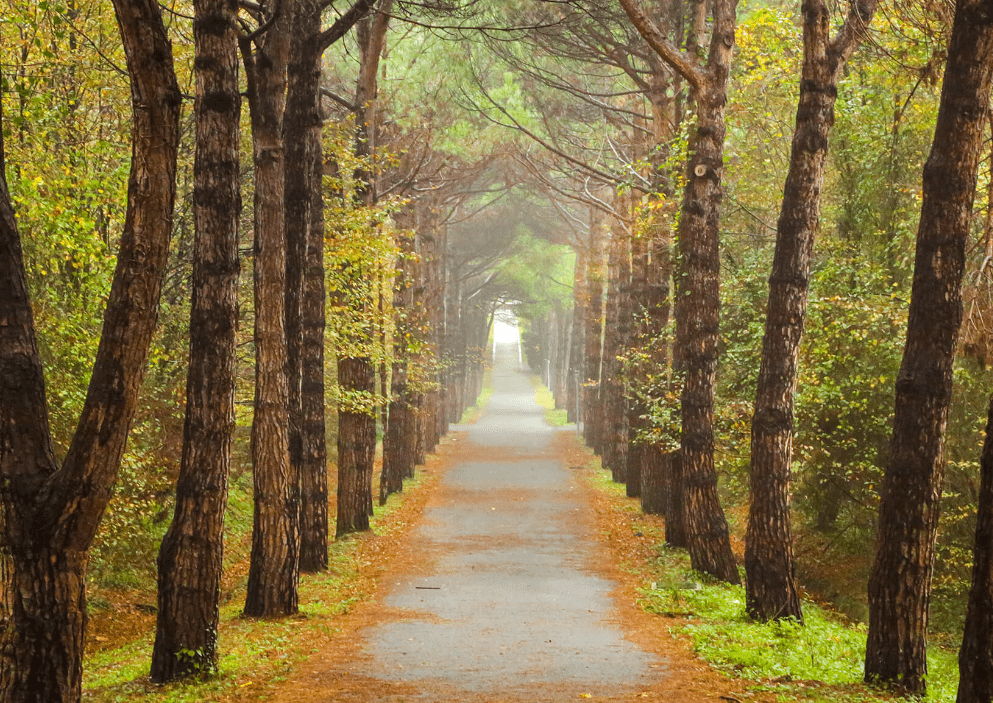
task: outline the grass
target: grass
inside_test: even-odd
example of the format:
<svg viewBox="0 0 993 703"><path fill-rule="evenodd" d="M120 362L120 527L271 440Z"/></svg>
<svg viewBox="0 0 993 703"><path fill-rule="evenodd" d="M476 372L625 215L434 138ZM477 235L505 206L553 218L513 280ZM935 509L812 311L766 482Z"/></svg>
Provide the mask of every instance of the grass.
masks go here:
<svg viewBox="0 0 993 703"><path fill-rule="evenodd" d="M494 391L492 381L492 369L488 364L484 373L483 384L483 389L474 404L465 409L460 419L458 424L473 424L479 420L483 413L488 402Z"/></svg>
<svg viewBox="0 0 993 703"><path fill-rule="evenodd" d="M535 389L535 399L539 406L544 407L546 420L551 426L563 426L568 424L567 413L567 409L556 409L553 395L549 389L544 385L539 376L535 375L531 375L530 380Z"/></svg>
<svg viewBox="0 0 993 703"><path fill-rule="evenodd" d="M637 527L655 544L655 557L648 563L623 565L643 577L640 604L645 610L683 620L669 629L671 634L688 638L696 655L727 674L750 682L750 690L771 692L778 700L845 703L872 703L894 699L884 691L862 683L866 640L866 625L849 621L808 599L803 601L804 625L793 622L753 623L746 614L744 588L719 582L691 569L687 551L666 547L661 522L638 521ZM955 700L958 681L957 655L952 650L931 645L928 655L929 685L926 701L950 703ZM594 489L609 496L617 512L634 515L640 513L639 500L626 498L624 485L613 482L609 472L601 469L599 458L591 454L584 474Z"/></svg>
<svg viewBox="0 0 993 703"><path fill-rule="evenodd" d="M216 673L198 680L184 681L159 686L150 683L147 677L154 633L126 645L102 651L88 658L84 666L84 699L104 703L126 701L130 703L198 703L202 701L259 700L265 685L286 678L293 668L315 651L313 631L329 634L335 630L334 617L348 611L354 604L367 598L360 573L363 566L357 538L334 541L330 547L330 569L320 574L302 576L300 584L300 614L289 618L268 620L241 618L243 591L221 608L219 660ZM394 494L382 509L377 505L371 528L378 535L386 535L404 528L396 510L424 484L424 474L419 472L415 479L405 481L403 494Z"/></svg>

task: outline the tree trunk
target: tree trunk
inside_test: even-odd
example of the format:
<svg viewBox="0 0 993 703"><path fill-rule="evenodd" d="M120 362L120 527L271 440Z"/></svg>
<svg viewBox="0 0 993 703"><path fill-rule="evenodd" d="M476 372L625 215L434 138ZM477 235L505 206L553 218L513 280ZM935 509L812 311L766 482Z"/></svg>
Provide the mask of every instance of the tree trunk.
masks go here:
<svg viewBox="0 0 993 703"><path fill-rule="evenodd" d="M173 521L162 543L158 559L158 612L155 644L152 655L151 678L155 683L216 669L219 596L223 553L223 532L234 429L235 339L238 320L238 228L241 205L239 161L238 6L234 0L196 0L195 7L194 38L196 49L196 144L194 207L195 233L190 334L190 354L183 447Z"/></svg>
<svg viewBox="0 0 993 703"><path fill-rule="evenodd" d="M137 401L149 345L155 329L163 271L166 264L173 217L181 99L173 68L172 52L157 2L117 0L114 5L127 59L133 111L131 172L129 178L127 211L101 337L84 406L64 462L57 468L50 432L43 377L25 276L21 246L2 163L0 167L0 320L0 416L0 496L3 518L3 611L0 616L0 701L49 703L80 701L85 609L85 572L90 546L113 487Z"/></svg>
<svg viewBox="0 0 993 703"><path fill-rule="evenodd" d="M687 177L679 223L679 267L676 302L676 357L684 378L681 399L681 453L684 523L693 568L734 584L740 582L729 540L727 524L719 501L714 460L713 415L719 324L719 230L727 84L734 43L736 0L714 1L711 41L706 69L696 66L695 52L681 53L641 11L634 0L620 0L638 30L660 56L693 85L698 122L690 141Z"/></svg>
<svg viewBox="0 0 993 703"><path fill-rule="evenodd" d="M959 655L959 680L957 703L989 703L993 698L993 399L988 408L986 437L981 456L981 482L978 503L972 580L962 644Z"/></svg>
<svg viewBox="0 0 993 703"><path fill-rule="evenodd" d="M585 376L583 358L585 322L588 308L586 285L589 255L585 247L577 247L573 289L573 311L572 332L570 340L569 363L567 382L569 386L567 418L569 422L580 423L585 419L580 416L582 399L581 388Z"/></svg>
<svg viewBox="0 0 993 703"><path fill-rule="evenodd" d="M376 442L376 421L373 411L339 405L337 518L336 539L348 533L369 530L369 516L368 505L371 500L371 482L369 478L373 466ZM375 393L375 377L372 362L367 358L345 358L338 361L338 381L343 389L370 394Z"/></svg>
<svg viewBox="0 0 993 703"><path fill-rule="evenodd" d="M251 616L276 616L298 612L299 528L297 509L297 478L289 462L289 412L285 318L286 242L285 237L284 154L282 133L287 64L289 8L285 3L280 14L267 18L274 23L259 38L257 55L247 40L241 40L251 118L255 172L254 217L254 268L256 381L252 435L254 498L252 548L244 614Z"/></svg>
<svg viewBox="0 0 993 703"><path fill-rule="evenodd" d="M628 441L626 475L626 494L630 497L640 497L642 485L642 470L645 454L644 434L648 426L644 418L648 411L644 396L648 384L648 359L643 350L652 346L646 308L646 295L649 253L647 237L644 232L636 232L631 239L631 281L628 296L631 321L633 331L627 344L631 367L632 380L628 394Z"/></svg>
<svg viewBox="0 0 993 703"><path fill-rule="evenodd" d="M373 510L372 484L376 446L376 425L375 408L339 406L337 523L336 536L369 529L369 518ZM359 75L356 85L356 130L354 150L358 163L354 175L357 184L354 200L358 206L373 206L377 197L371 161L375 146L376 95L378 90L377 75L389 21L389 1L381 12L362 20L357 27L357 38L361 53ZM374 396L376 391L375 368L369 355L360 354L338 360L338 382L343 390ZM353 295L355 304L369 306L371 300L358 300L361 294ZM371 345L372 338L360 340L360 345ZM353 272L360 277L363 272Z"/></svg>
<svg viewBox="0 0 993 703"><path fill-rule="evenodd" d="M408 233L402 232L399 237L400 251L397 263L397 274L393 290L393 306L397 321L393 348L394 359L391 377L391 401L389 407L389 419L384 437L383 462L379 499L382 506L391 493L402 491L404 479L414 470L414 449L409 440L414 437L409 426L413 421L410 405L410 396L407 385L408 377L409 338L413 332L412 321L407 317L413 314L410 266L414 248L414 240Z"/></svg>
<svg viewBox="0 0 993 703"><path fill-rule="evenodd" d="M286 324L290 418L290 462L297 481L300 518L300 571L315 572L328 568L327 460L323 354L325 321L324 294L324 254L322 117L320 110L320 86L322 46L320 42L321 4L312 0L300 0L292 16L284 120L285 165L285 226L287 246L286 273Z"/></svg>
<svg viewBox="0 0 993 703"><path fill-rule="evenodd" d="M944 463L944 436L952 385L952 363L962 315L961 286L966 242L970 227L984 125L989 107L991 74L993 70L993 19L987 1L961 0L957 4L934 139L930 156L923 171L923 197L905 350L897 380L891 452L882 487L876 554L869 586L870 617L865 668L866 680L889 683L913 694L926 690L926 641L930 587Z"/></svg>
<svg viewBox="0 0 993 703"><path fill-rule="evenodd" d="M603 296L603 235L601 227L595 218L591 218L590 241L586 288L587 292L586 319L584 358L585 362L583 391L582 395L584 426L584 435L587 445L597 453L601 453L600 429L602 422L597 408L599 395L601 371Z"/></svg>
<svg viewBox="0 0 993 703"><path fill-rule="evenodd" d="M803 2L804 58L790 166L785 185L772 270L763 349L752 426L750 507L745 557L747 579L746 608L751 617L763 621L786 618L803 621L794 572L789 506L794 416L793 412L799 350L804 327L813 243L819 220L820 195L839 77L848 58L857 46L874 10L875 1L852 6L851 14L834 41L830 40L831 20L827 5L821 0Z"/></svg>
<svg viewBox="0 0 993 703"><path fill-rule="evenodd" d="M621 357L626 350L629 325L631 314L628 295L630 280L630 265L629 234L623 222L615 220L609 246L608 263L608 288L601 383L603 468L611 470L613 482L626 483L628 425L627 405L625 396L624 365ZM615 207L623 213L627 211L627 195L619 195L615 201Z"/></svg>

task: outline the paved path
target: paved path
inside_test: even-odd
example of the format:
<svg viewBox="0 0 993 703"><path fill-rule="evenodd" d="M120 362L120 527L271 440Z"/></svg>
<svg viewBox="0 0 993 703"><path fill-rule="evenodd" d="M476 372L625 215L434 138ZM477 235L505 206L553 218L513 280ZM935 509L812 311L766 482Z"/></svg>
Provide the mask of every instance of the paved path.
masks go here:
<svg viewBox="0 0 993 703"><path fill-rule="evenodd" d="M364 631L364 655L350 665L354 674L368 680L405 683L406 700L576 700L587 693L595 697L627 697L664 677L665 664L627 640L611 616L614 604L609 595L615 584L597 575L594 562L598 554L579 485L553 449L554 429L545 423L527 375L517 370L516 347L499 355L494 375L494 393L480 422L462 429L456 464L447 471L419 526L410 534L411 548L428 556L420 573L385 579L386 602L399 616Z"/></svg>

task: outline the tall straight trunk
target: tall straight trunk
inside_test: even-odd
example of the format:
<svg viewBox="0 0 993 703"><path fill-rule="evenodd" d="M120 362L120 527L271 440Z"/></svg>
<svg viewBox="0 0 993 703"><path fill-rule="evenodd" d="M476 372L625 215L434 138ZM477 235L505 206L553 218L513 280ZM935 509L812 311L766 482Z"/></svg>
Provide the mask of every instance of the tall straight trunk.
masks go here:
<svg viewBox="0 0 993 703"><path fill-rule="evenodd" d="M926 691L926 641L935 539L944 465L944 435L951 393L953 358L962 316L961 285L985 121L989 108L991 76L993 72L993 15L986 1L958 0L950 43L932 151L923 171L923 201L917 239L915 266L904 355L897 379L892 442L882 488L875 559L869 585L870 616L865 671L866 680L890 683L913 694Z"/></svg>
<svg viewBox="0 0 993 703"><path fill-rule="evenodd" d="M338 459L338 480L336 538L352 532L369 530L369 513L368 506L371 499L371 482L368 476L374 462L376 431L376 418L371 412L339 406ZM338 381L342 388L371 394L375 392L375 377L373 365L368 358L345 358L338 361Z"/></svg>
<svg viewBox="0 0 993 703"><path fill-rule="evenodd" d="M238 320L238 279L239 273L238 228L241 205L239 160L238 7L236 0L196 0L194 28L196 91L195 117L194 210L195 232L188 377L184 439L173 520L163 540L158 557L158 607L156 635L150 674L155 683L216 668L223 533L234 431L235 339Z"/></svg>
<svg viewBox="0 0 993 703"><path fill-rule="evenodd" d="M290 461L298 483L297 501L300 514L300 571L313 572L327 568L328 558L326 421L324 411L324 250L322 178L323 164L319 91L323 48L319 39L321 4L313 0L298 0L296 12L292 15L283 132L285 147L285 226L287 246L285 291L286 307L287 366L290 414Z"/></svg>
<svg viewBox="0 0 993 703"><path fill-rule="evenodd" d="M408 361L410 344L408 338L412 333L412 321L407 317L413 314L410 268L414 245L413 237L403 231L399 236L399 253L397 263L397 274L393 288L393 309L397 319L393 348L393 360L391 378L391 399L386 433L383 440L383 461L379 500L381 505L385 504L387 497L392 493L402 491L404 478L414 470L414 448L409 441L414 436L409 427L413 421L410 404L411 400L408 388Z"/></svg>
<svg viewBox="0 0 993 703"><path fill-rule="evenodd" d="M621 483L626 483L628 420L624 379L624 367L621 357L625 350L630 317L628 290L630 282L630 265L629 236L623 222L615 220L608 249L608 289L605 320L601 391L603 466L611 471L613 481ZM615 205L621 212L625 212L626 195L616 198Z"/></svg>
<svg viewBox="0 0 993 703"><path fill-rule="evenodd" d="M961 648L959 654L959 680L957 703L987 703L993 699L993 399L989 405L985 440L981 456L981 482L978 501L977 520L973 558L972 580Z"/></svg>
<svg viewBox="0 0 993 703"><path fill-rule="evenodd" d="M682 53L639 8L635 0L620 0L623 7L638 30L656 52L693 86L697 123L690 140L686 182L678 231L679 265L676 302L676 346L683 376L680 444L684 501L684 524L693 568L734 584L740 581L730 543L727 523L719 501L714 460L714 389L718 351L719 313L719 232L727 86L734 43L736 0L715 0L707 67L698 67L694 53Z"/></svg>
<svg viewBox="0 0 993 703"><path fill-rule="evenodd" d="M311 174L311 222L308 239L304 283L302 320L303 330L301 394L301 432L300 499L301 533L300 568L303 573L328 569L328 543L329 539L327 429L325 390L325 353L326 303L324 249L323 147L320 129L311 129L308 137L316 142L309 152L315 163Z"/></svg>
<svg viewBox="0 0 993 703"><path fill-rule="evenodd" d="M641 476L645 453L644 433L649 426L644 418L648 410L642 390L649 385L647 377L651 370L648 365L648 359L643 350L652 346L646 308L646 295L649 258L648 239L645 233L639 232L631 237L631 281L628 296L633 328L627 346L629 357L633 359L641 354L645 357L633 361L632 371L634 375L630 387L627 412L629 437L625 475L626 479L626 494L630 497L640 497L642 480Z"/></svg>
<svg viewBox="0 0 993 703"><path fill-rule="evenodd" d="M587 297L584 342L584 379L582 395L582 415L585 421L584 428L584 435L587 445L599 453L601 419L597 409L600 388L603 314L603 235L601 225L594 219L591 223L586 285Z"/></svg>
<svg viewBox="0 0 993 703"><path fill-rule="evenodd" d="M588 305L586 285L589 255L585 247L580 246L576 248L576 261L574 270L572 332L570 339L569 361L567 383L569 387L568 395L569 399L567 414L568 421L578 423L583 420L580 416L581 394L581 387L585 377L583 361L584 335Z"/></svg>
<svg viewBox="0 0 993 703"><path fill-rule="evenodd" d="M0 162L0 321L0 470L0 491L2 540L0 598L0 702L79 702L86 617L85 574L91 543L112 492L137 402L147 355L155 326L173 219L181 98L173 66L172 51L158 4L150 0L116 0L114 6L131 81L132 125L132 155L126 214L99 344L84 405L64 461L57 466L51 437L42 365L31 310L20 239L6 179L4 163Z"/></svg>
<svg viewBox="0 0 993 703"><path fill-rule="evenodd" d="M751 617L763 621L786 618L803 619L794 573L789 504L794 416L793 411L800 343L804 328L813 244L818 225L820 196L839 77L849 56L857 47L874 12L875 0L853 5L846 22L833 41L830 36L832 18L824 0L807 0L803 3L804 59L789 172L786 180L773 261L761 363L751 432L751 481L749 521L745 555L746 577L746 609Z"/></svg>
<svg viewBox="0 0 993 703"><path fill-rule="evenodd" d="M338 444L338 508L336 536L369 528L369 518L373 509L372 486L376 445L376 410L340 406ZM381 12L361 20L356 27L361 56L354 103L356 107L354 151L358 164L354 174L357 185L354 200L356 205L370 207L376 203L376 186L371 160L375 147L376 99L378 90L377 75L389 21L389 1ZM342 390L372 395L376 393L375 370L371 357L366 352L338 360L338 382ZM353 296L355 305L370 306L371 300L359 300L360 294ZM372 337L358 341L364 346L372 346Z"/></svg>
<svg viewBox="0 0 993 703"><path fill-rule="evenodd" d="M246 38L241 41L251 119L255 173L254 216L254 268L256 379L252 433L254 504L251 556L244 614L254 617L292 614L298 610L299 528L296 505L297 477L290 464L285 299L286 251L284 205L284 154L282 134L288 45L290 2L283 2L281 11L268 17L272 24L258 39L258 51L253 54L251 43Z"/></svg>

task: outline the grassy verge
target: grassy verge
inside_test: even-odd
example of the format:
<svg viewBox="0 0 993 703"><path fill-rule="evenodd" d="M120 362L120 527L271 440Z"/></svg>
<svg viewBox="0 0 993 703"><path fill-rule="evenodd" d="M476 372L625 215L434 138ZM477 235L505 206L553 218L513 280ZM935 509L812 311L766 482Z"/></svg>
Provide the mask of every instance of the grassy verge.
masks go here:
<svg viewBox="0 0 993 703"><path fill-rule="evenodd" d="M630 520L641 513L639 500L626 497L624 485L613 482L609 471L602 470L599 459L590 452L583 476L595 490L608 497L612 507L653 546L654 557L642 563L627 563L621 566L642 578L640 605L644 610L674 619L676 623L668 628L671 635L688 637L697 656L729 675L747 681L751 691L771 693L780 701L809 701L813 703L871 703L893 699L887 694L862 682L866 640L866 625L849 621L808 599L803 602L804 626L792 621L762 624L751 621L745 611L745 588L716 581L693 570L686 550L667 548L661 520ZM928 656L929 679L927 701L951 703L955 700L958 681L957 655L953 651L931 645ZM546 418L555 425L556 419L548 390L534 377L537 402L547 409Z"/></svg>
<svg viewBox="0 0 993 703"><path fill-rule="evenodd" d="M128 644L99 652L86 660L84 667L84 700L104 703L127 701L131 703L198 703L202 701L238 701L263 699L265 688L270 684L285 679L295 666L319 649L322 640L336 631L335 618L346 612L356 603L369 597L370 580L363 573L364 562L363 546L369 536L335 541L330 548L330 569L325 573L302 576L300 586L300 615L275 621L241 618L244 594L243 587L221 609L219 660L217 673L199 680L180 682L159 686L150 683L147 677L154 632ZM434 475L419 471L416 479L405 481L403 494L394 494L383 508L377 506L372 525L375 536L387 536L404 528L402 505L432 480Z"/></svg>
<svg viewBox="0 0 993 703"><path fill-rule="evenodd" d="M535 375L531 375L530 380L535 389L535 399L538 404L546 410L545 416L548 423L553 426L563 426L568 424L567 413L567 409L555 409L555 405L554 398L550 390L544 385L539 376Z"/></svg>
<svg viewBox="0 0 993 703"><path fill-rule="evenodd" d="M492 368L488 366L484 373L483 388L474 405L466 408L458 424L473 424L479 420L483 413L488 402L494 391L492 380Z"/></svg>

